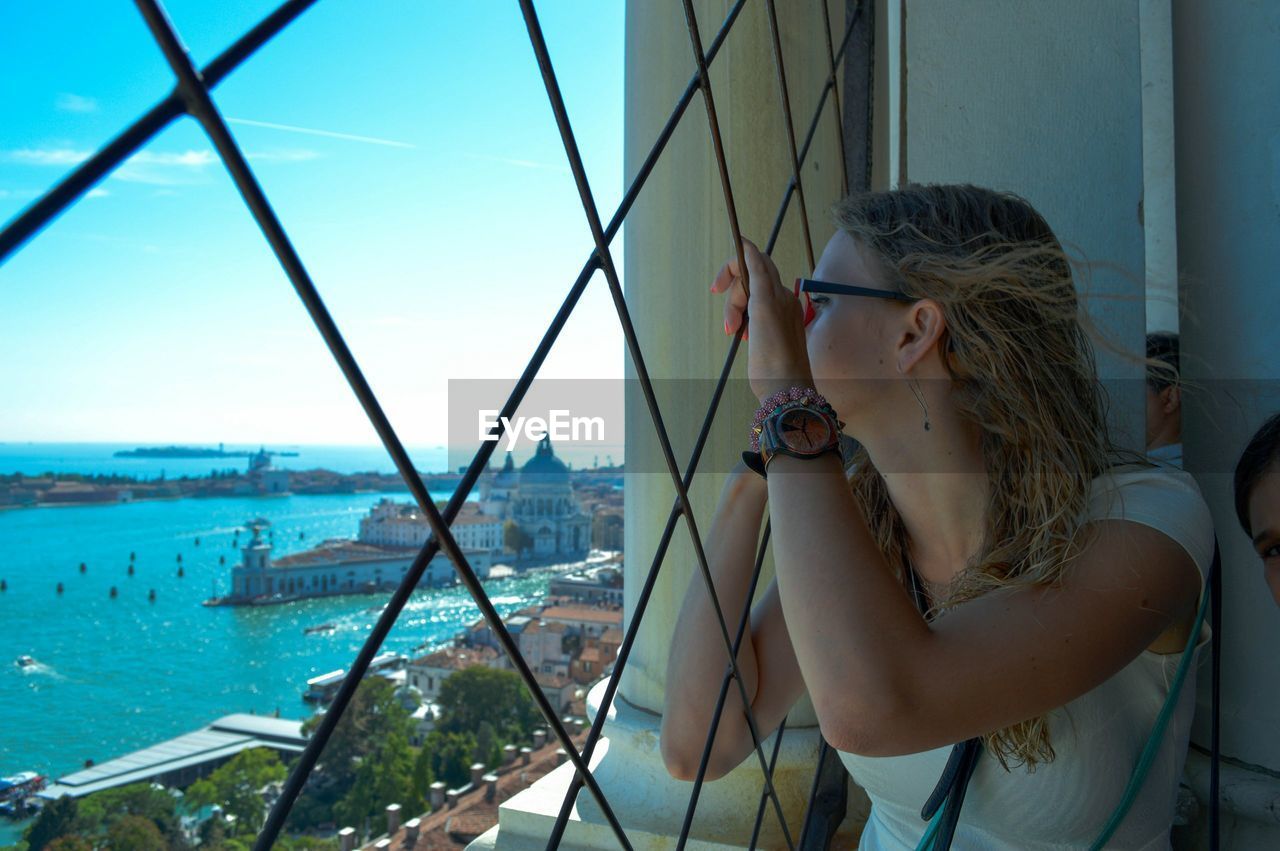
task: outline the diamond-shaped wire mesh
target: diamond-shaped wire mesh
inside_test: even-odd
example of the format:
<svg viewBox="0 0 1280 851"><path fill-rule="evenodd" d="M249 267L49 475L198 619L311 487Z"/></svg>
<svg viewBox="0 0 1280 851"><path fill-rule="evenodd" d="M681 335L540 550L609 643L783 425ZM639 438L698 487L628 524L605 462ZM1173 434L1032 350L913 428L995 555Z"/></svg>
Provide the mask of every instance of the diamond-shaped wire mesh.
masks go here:
<svg viewBox="0 0 1280 851"><path fill-rule="evenodd" d="M558 847L581 788L587 786L623 849L632 847L619 820L588 769L679 517L685 519L715 613L728 661L677 845L686 845L715 736L732 682L740 693L764 781L750 845L756 845L767 805L772 804L788 847L796 847L771 780L787 719L778 728L771 755L767 756L736 663L769 538L768 522L757 552L750 587L731 636L719 602L687 494L741 341L742 326L733 340L691 454L682 473L673 454L609 247L696 93L702 93L735 248L742 264L742 240L708 72L747 0L736 0L705 53L691 0L682 0L695 71L613 216L604 224L595 204L532 0L519 2L595 246L500 413L500 421L510 421L591 277L598 269L604 273L677 496L638 597L593 724L580 754L542 690L451 533L451 524L489 460L497 441L483 443L443 511L436 507L311 280L209 93L214 86L317 1L288 0L203 69L195 69L158 0L136 0L136 4L178 82L176 89L0 231L0 264L172 121L186 112L200 121L256 221L433 530L356 657L343 684L289 776L258 837L255 849L269 850L369 666L436 552L444 550L577 771L548 838L548 850ZM784 192L764 251L771 255L793 197L798 198L807 261L811 271L815 262L800 173L830 95L835 112L844 191L849 188L845 165L845 145L836 75L864 5L857 2L838 48L834 47L827 0L814 0L821 6L829 71L802 145L797 146L774 0L764 0L792 175ZM844 813L844 774L823 741L799 841L803 848L824 848Z"/></svg>

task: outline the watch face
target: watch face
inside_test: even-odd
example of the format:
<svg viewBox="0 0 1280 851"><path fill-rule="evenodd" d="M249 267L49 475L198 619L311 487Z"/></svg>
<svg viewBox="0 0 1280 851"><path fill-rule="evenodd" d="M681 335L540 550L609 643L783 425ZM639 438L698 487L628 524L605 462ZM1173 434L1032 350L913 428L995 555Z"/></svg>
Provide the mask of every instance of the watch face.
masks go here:
<svg viewBox="0 0 1280 851"><path fill-rule="evenodd" d="M826 447L831 438L831 429L827 420L814 412L800 408L782 412L777 422L777 432L781 442L789 449L802 453L816 452Z"/></svg>

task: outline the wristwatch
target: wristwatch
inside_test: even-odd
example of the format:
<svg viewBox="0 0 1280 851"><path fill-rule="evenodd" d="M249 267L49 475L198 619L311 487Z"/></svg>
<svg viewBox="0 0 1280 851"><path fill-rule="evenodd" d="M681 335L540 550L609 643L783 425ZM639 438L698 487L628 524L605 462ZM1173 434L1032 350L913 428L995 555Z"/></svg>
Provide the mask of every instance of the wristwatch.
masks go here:
<svg viewBox="0 0 1280 851"><path fill-rule="evenodd" d="M828 412L816 406L798 405L780 409L764 420L760 434L760 449L758 453L748 450L743 452L742 457L747 466L764 477L769 461L779 453L806 459L818 457L832 451L840 453L843 459L842 435L839 424Z"/></svg>

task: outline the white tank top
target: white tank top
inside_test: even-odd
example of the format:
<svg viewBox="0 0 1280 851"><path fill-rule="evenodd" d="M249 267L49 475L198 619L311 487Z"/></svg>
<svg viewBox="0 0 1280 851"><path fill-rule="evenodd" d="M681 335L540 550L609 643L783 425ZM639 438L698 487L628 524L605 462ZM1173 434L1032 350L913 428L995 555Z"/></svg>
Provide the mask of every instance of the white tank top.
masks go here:
<svg viewBox="0 0 1280 851"><path fill-rule="evenodd" d="M1057 759L1039 764L1032 774L1019 764L1006 773L994 755L983 751L967 788L952 845L953 851L1039 851L1043 849L1086 848L1094 841L1118 805L1164 701L1183 652L1160 654L1147 650L1102 684L1049 714L1049 736ZM1214 549L1212 517L1192 476L1168 465L1150 469L1125 465L1094 479L1087 518L1123 518L1156 528L1180 543L1191 555L1201 572L1201 598ZM838 751L853 780L866 790L873 806L858 851L913 851L927 826L919 811L939 780L952 748L947 746L909 755L873 758ZM1158 753L1131 808L1108 843L1107 848L1170 851L1170 829L1195 706L1196 667L1212 633L1206 621L1197 640L1195 654Z"/></svg>

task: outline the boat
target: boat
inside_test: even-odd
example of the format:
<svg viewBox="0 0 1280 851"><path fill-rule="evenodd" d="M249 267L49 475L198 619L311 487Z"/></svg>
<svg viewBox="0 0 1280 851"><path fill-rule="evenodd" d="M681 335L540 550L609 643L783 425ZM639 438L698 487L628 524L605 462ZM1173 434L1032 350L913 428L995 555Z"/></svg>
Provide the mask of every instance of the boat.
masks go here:
<svg viewBox="0 0 1280 851"><path fill-rule="evenodd" d="M334 699L347 677L347 670L339 669L307 680L307 687L303 694L303 699L309 703L328 704ZM405 669L409 661L409 657L393 652L385 652L372 659L365 675L377 675L386 676Z"/></svg>
<svg viewBox="0 0 1280 851"><path fill-rule="evenodd" d="M332 623L325 623L317 625L304 628L304 634L314 634L326 632L334 632L338 627Z"/></svg>
<svg viewBox="0 0 1280 851"><path fill-rule="evenodd" d="M47 780L46 776L30 771L25 771L18 774L0 778L0 801L16 806L18 810L22 810L22 803L24 799L40 791L45 787Z"/></svg>
<svg viewBox="0 0 1280 851"><path fill-rule="evenodd" d="M25 669L34 667L38 664L33 657L23 654L25 655L19 655L15 661L17 667Z"/></svg>
<svg viewBox="0 0 1280 851"><path fill-rule="evenodd" d="M301 599L301 596L296 594L285 594L277 593L270 595L263 595L249 599L249 604L255 606L274 605L295 601Z"/></svg>

